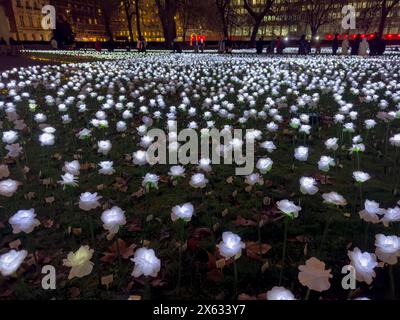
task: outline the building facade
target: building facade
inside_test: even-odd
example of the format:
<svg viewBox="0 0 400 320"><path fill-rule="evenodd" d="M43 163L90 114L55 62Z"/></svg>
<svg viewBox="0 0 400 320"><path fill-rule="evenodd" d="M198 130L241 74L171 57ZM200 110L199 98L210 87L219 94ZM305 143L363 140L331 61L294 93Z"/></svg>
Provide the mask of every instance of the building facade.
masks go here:
<svg viewBox="0 0 400 320"><path fill-rule="evenodd" d="M1 27L2 33L8 31L9 36L16 40L25 41L49 41L51 37L52 32L48 30L43 29L41 24L42 20L42 7L46 5L49 2L45 0L0 0L0 13L5 15L5 20L1 19Z"/></svg>
<svg viewBox="0 0 400 320"><path fill-rule="evenodd" d="M352 34L362 33L361 34L373 33L378 30L380 15L380 0L362 0L344 1L338 0L327 10L326 21L318 30L318 36L328 38L337 33L344 34L348 32ZM264 36L264 38L273 38L279 36L283 37L290 36L297 37L305 33L309 38L311 35L311 31L307 23L311 10L309 5L301 5L305 2L301 0L276 0L273 9L273 13L264 17L264 20L258 32L258 36ZM233 38L240 40L245 40L249 38L252 30L252 25L247 12L243 6L243 0L232 0L232 4L236 18L236 22L231 28L231 34ZM387 19L384 34L396 35L400 34L400 4L389 15ZM342 21L345 15L342 12L342 8L346 5L351 5L355 8L356 20L356 29L350 30L342 30ZM250 0L251 5L257 10L261 10L268 0ZM324 0L320 0L322 4ZM325 1L328 5L329 1Z"/></svg>
<svg viewBox="0 0 400 320"><path fill-rule="evenodd" d="M57 17L66 20L71 26L77 41L105 41L109 39L105 22L103 0L0 0L0 34L6 38L10 36L23 41L47 41L51 39L52 32L41 28L42 13L41 8L47 4L55 5ZM267 39L277 37L297 37L302 34L311 35L311 30L307 23L310 12L310 6L300 4L305 0L275 0L273 12L265 16L257 34ZM344 16L342 9L344 5L350 4L354 6L356 11L356 30L349 30L351 34L362 33L372 33L378 29L380 14L379 4L381 0L338 0L328 11L326 20L329 22L324 24L318 29L318 36L328 38L337 33L344 33L348 32L342 29L341 22ZM142 34L148 42L163 42L164 38L157 7L154 0L140 0L140 22ZM234 40L248 40L252 31L252 21L243 5L243 0L231 0L234 20L230 25L229 31ZM181 22L183 18L177 13L176 20L178 39L188 41L194 34L205 35L207 40L220 40L222 36L221 28L215 25L211 26L206 23L195 23L184 28ZM126 41L130 39L126 14L121 0L116 0L116 6L112 13L110 27L115 40ZM398 38L400 33L400 5L388 15L384 34L390 34ZM251 5L257 10L261 10L265 4L267 0L250 0ZM136 16L132 16L133 41L137 40L138 36ZM325 2L329 3L329 0L321 0L321 3ZM216 10L215 7L208 10Z"/></svg>

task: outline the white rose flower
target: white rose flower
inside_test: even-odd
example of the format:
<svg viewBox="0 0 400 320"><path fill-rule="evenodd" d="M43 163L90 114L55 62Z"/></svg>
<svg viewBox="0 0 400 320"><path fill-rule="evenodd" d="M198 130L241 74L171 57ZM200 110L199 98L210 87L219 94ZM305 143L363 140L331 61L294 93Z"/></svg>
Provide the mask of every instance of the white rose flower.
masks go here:
<svg viewBox="0 0 400 320"><path fill-rule="evenodd" d="M174 221L174 222L179 219L181 219L187 222L189 222L190 221L192 217L194 212L194 208L192 204L190 203L186 203L182 205L178 205L172 208L171 217L172 221Z"/></svg>
<svg viewBox="0 0 400 320"><path fill-rule="evenodd" d="M141 150L134 152L132 156L133 162L136 165L142 166L146 164L147 164L148 160L147 153L148 152Z"/></svg>
<svg viewBox="0 0 400 320"><path fill-rule="evenodd" d="M266 141L260 144L260 146L261 148L265 149L270 153L271 153L275 150L277 149L275 145L272 141Z"/></svg>
<svg viewBox="0 0 400 320"><path fill-rule="evenodd" d="M141 275L153 277L157 277L161 267L161 261L157 258L153 249L139 248L141 249L136 250L134 257L130 260L135 263L134 269L132 275L136 278L140 277Z"/></svg>
<svg viewBox="0 0 400 320"><path fill-rule="evenodd" d="M272 168L273 162L270 158L261 158L263 159L259 159L256 165L256 167L260 172L261 174L265 174L269 172Z"/></svg>
<svg viewBox="0 0 400 320"><path fill-rule="evenodd" d="M400 257L400 237L394 236L386 236L382 234L377 234L375 237L375 243L376 249L375 253L378 258L382 261L391 265L395 265L398 261L398 257Z"/></svg>
<svg viewBox="0 0 400 320"><path fill-rule="evenodd" d="M99 169L99 174L106 175L111 175L115 173L115 169L113 167L114 162L112 161L103 161L99 163L99 165L101 169Z"/></svg>
<svg viewBox="0 0 400 320"><path fill-rule="evenodd" d="M309 149L307 147L301 146L295 149L294 157L298 160L303 162L307 161L309 154Z"/></svg>
<svg viewBox="0 0 400 320"><path fill-rule="evenodd" d="M300 180L300 190L303 194L307 195L306 194L312 195L316 194L319 190L316 186L317 183L315 179L310 177L302 177Z"/></svg>
<svg viewBox="0 0 400 320"><path fill-rule="evenodd" d="M39 140L41 144L41 146L49 146L54 145L55 141L55 136L53 134L49 133L44 133L39 136Z"/></svg>
<svg viewBox="0 0 400 320"><path fill-rule="evenodd" d="M171 177L176 178L181 177L185 177L185 168L182 166L176 165L178 166L172 166L170 169L169 173L168 173Z"/></svg>
<svg viewBox="0 0 400 320"><path fill-rule="evenodd" d="M151 188L158 189L158 186L159 176L155 174L147 173L143 179L142 186L146 188L146 189L148 192Z"/></svg>
<svg viewBox="0 0 400 320"><path fill-rule="evenodd" d="M28 252L24 250L18 251L14 250L10 250L10 251L4 254L0 255L0 273L5 277L9 276L15 273L18 269L28 254Z"/></svg>
<svg viewBox="0 0 400 320"><path fill-rule="evenodd" d="M63 185L64 188L68 186L71 187L77 187L78 185L78 181L76 177L72 174L70 173L66 173L63 175L61 175L61 179L63 179L57 182L62 185Z"/></svg>
<svg viewBox="0 0 400 320"><path fill-rule="evenodd" d="M372 119L368 119L364 121L365 127L368 130L373 129L376 125L376 121Z"/></svg>
<svg viewBox="0 0 400 320"><path fill-rule="evenodd" d="M297 206L292 202L286 199L284 200L279 201L276 203L279 210L286 215L292 218L297 218L302 208L299 206Z"/></svg>
<svg viewBox="0 0 400 320"><path fill-rule="evenodd" d="M374 201L366 200L364 206L364 210L363 210L359 212L360 218L367 222L370 222L375 224L381 221L379 215L384 215L386 211L385 210L380 208L378 203Z"/></svg>
<svg viewBox="0 0 400 320"><path fill-rule="evenodd" d="M373 279L376 275L374 269L378 265L375 254L371 254L367 252L361 252L360 248L356 248L352 251L348 251L348 255L351 261L351 265L355 268L356 273L356 279L361 282L365 282L369 285L372 283Z"/></svg>
<svg viewBox="0 0 400 320"><path fill-rule="evenodd" d="M267 292L267 300L296 300L292 292L289 290L283 287L280 287L276 286Z"/></svg>
<svg viewBox="0 0 400 320"><path fill-rule="evenodd" d="M108 210L105 210L102 214L101 219L103 223L104 230L108 230L111 235L118 233L119 227L122 226L126 224L125 212L120 208L116 206Z"/></svg>
<svg viewBox="0 0 400 320"><path fill-rule="evenodd" d="M98 147L98 153L100 153L104 155L107 155L111 149L112 147L112 146L111 142L108 140L102 140L97 143Z"/></svg>
<svg viewBox="0 0 400 320"><path fill-rule="evenodd" d="M324 172L328 172L330 169L330 167L335 166L335 162L333 158L328 156L322 156L319 161L318 164L318 169Z"/></svg>
<svg viewBox="0 0 400 320"><path fill-rule="evenodd" d="M332 150L335 151L337 150L339 146L338 145L338 138L331 138L325 141L325 145L328 150Z"/></svg>
<svg viewBox="0 0 400 320"><path fill-rule="evenodd" d="M197 173L192 176L190 181L189 184L194 188L203 188L207 185L208 181L209 180L205 178L204 174L200 173Z"/></svg>
<svg viewBox="0 0 400 320"><path fill-rule="evenodd" d="M63 260L63 265L71 268L68 278L69 280L75 278L75 277L80 278L84 277L88 275L92 272L94 263L89 260L92 258L94 250L90 249L89 246L82 246L75 252L70 252L67 257L68 258Z"/></svg>
<svg viewBox="0 0 400 320"><path fill-rule="evenodd" d="M347 204L347 202L344 197L339 194L335 192L331 192L329 193L324 193L322 196L324 200L324 202L330 204L338 206L346 206Z"/></svg>
<svg viewBox="0 0 400 320"><path fill-rule="evenodd" d="M354 172L353 173L353 177L357 183L363 183L367 181L371 178L369 174L361 171L356 171Z"/></svg>
<svg viewBox="0 0 400 320"><path fill-rule="evenodd" d="M198 168L204 171L205 172L211 172L212 169L210 163L211 165L211 160L206 158L203 158L199 160L199 164Z"/></svg>
<svg viewBox="0 0 400 320"><path fill-rule="evenodd" d="M100 203L98 201L102 198L100 195L99 197L97 193L84 192L86 193L82 193L80 196L79 208L85 211L89 211L93 209L95 209L100 206Z"/></svg>
<svg viewBox="0 0 400 320"><path fill-rule="evenodd" d="M263 180L260 174L256 173L254 173L247 176L246 175L245 183L251 186L254 186L256 184L262 185L263 184Z"/></svg>
<svg viewBox="0 0 400 320"><path fill-rule="evenodd" d="M230 258L238 256L245 247L245 245L241 240L241 238L237 235L231 232L224 232L222 235L222 240L218 246L217 246L221 255L226 259L230 259Z"/></svg>
<svg viewBox="0 0 400 320"><path fill-rule="evenodd" d="M116 126L117 132L125 132L127 130L127 126L125 122L123 121L119 121Z"/></svg>
<svg viewBox="0 0 400 320"><path fill-rule="evenodd" d="M69 162L65 162L62 170L67 173L69 173L75 176L79 176L80 172L80 165L78 161L76 160Z"/></svg>
<svg viewBox="0 0 400 320"><path fill-rule="evenodd" d="M35 219L36 216L34 208L29 210L20 210L12 216L10 217L9 222L13 229L13 233L16 234L23 232L28 234L32 232L33 231L35 227L39 226L40 224L39 220Z"/></svg>
<svg viewBox="0 0 400 320"><path fill-rule="evenodd" d="M396 222L400 221L400 207L394 207L396 208L391 208L387 209L384 216L381 220L385 227L389 227L390 222Z"/></svg>
<svg viewBox="0 0 400 320"><path fill-rule="evenodd" d="M2 141L7 144L12 144L17 141L18 137L18 133L15 131L11 130L9 131L3 132Z"/></svg>
<svg viewBox="0 0 400 320"><path fill-rule="evenodd" d="M0 181L0 195L6 197L11 197L17 190L20 183L16 181L11 179L7 179L7 180Z"/></svg>
<svg viewBox="0 0 400 320"><path fill-rule="evenodd" d="M400 147L400 134L397 134L395 135L389 139L389 140L391 144L392 145L396 147Z"/></svg>

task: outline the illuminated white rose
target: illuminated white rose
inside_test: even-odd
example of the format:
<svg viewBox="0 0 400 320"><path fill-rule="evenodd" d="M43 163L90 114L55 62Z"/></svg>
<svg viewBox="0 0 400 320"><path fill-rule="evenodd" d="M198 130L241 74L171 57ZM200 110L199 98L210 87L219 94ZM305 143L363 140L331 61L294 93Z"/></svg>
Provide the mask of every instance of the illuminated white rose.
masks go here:
<svg viewBox="0 0 400 320"><path fill-rule="evenodd" d="M331 138L327 140L326 139L325 145L328 150L332 150L335 151L337 150L339 146L338 145L338 138Z"/></svg>
<svg viewBox="0 0 400 320"><path fill-rule="evenodd" d="M10 144L6 145L5 149L8 151L7 156L13 158L17 158L22 152L23 148L18 143L16 144Z"/></svg>
<svg viewBox="0 0 400 320"><path fill-rule="evenodd" d="M203 158L201 159L200 159L198 168L204 171L205 172L210 172L212 169L210 163L211 165L211 160L207 158Z"/></svg>
<svg viewBox="0 0 400 320"><path fill-rule="evenodd" d="M373 279L376 275L374 269L378 265L375 254L371 254L367 252L361 252L360 248L356 248L352 251L348 251L348 255L351 261L351 265L355 268L356 273L356 279L361 282L365 282L369 285L372 283Z"/></svg>
<svg viewBox="0 0 400 320"><path fill-rule="evenodd" d="M126 223L125 212L120 208L116 206L108 210L106 210L102 213L101 220L102 220L104 229L109 231L111 235L118 233L119 227L125 225Z"/></svg>
<svg viewBox="0 0 400 320"><path fill-rule="evenodd" d="M31 209L29 210L20 210L12 216L10 217L9 222L13 229L13 233L16 234L23 232L28 234L32 232L34 228L40 225L40 221L36 219L35 209Z"/></svg>
<svg viewBox="0 0 400 320"><path fill-rule="evenodd" d="M135 152L134 152L132 156L132 160L135 165L143 166L143 165L147 164L148 160L147 153L148 152L140 150Z"/></svg>
<svg viewBox="0 0 400 320"><path fill-rule="evenodd" d="M104 155L107 155L111 149L112 147L112 146L111 142L108 140L102 140L97 143L98 147L98 153L100 153Z"/></svg>
<svg viewBox="0 0 400 320"><path fill-rule="evenodd" d="M11 179L7 179L7 180L0 181L0 195L6 197L10 197L14 195L14 194L17 190L20 183L16 181Z"/></svg>
<svg viewBox="0 0 400 320"><path fill-rule="evenodd" d="M355 153L364 152L365 150L365 145L361 143L357 144L353 144L351 148L350 149L350 153Z"/></svg>
<svg viewBox="0 0 400 320"><path fill-rule="evenodd" d="M241 240L241 238L237 235L231 232L224 232L222 235L222 240L217 247L218 247L220 253L225 259L229 259L233 257L238 256L245 247L245 245Z"/></svg>
<svg viewBox="0 0 400 320"><path fill-rule="evenodd" d="M147 135L146 135L142 137L140 142L140 146L145 149L147 149L153 142L154 140L155 139Z"/></svg>
<svg viewBox="0 0 400 320"><path fill-rule="evenodd" d="M299 128L301 124L300 119L296 118L292 118L289 124L290 126L291 127L295 129L298 129Z"/></svg>
<svg viewBox="0 0 400 320"><path fill-rule="evenodd" d="M361 171L356 171L354 172L353 173L353 177L357 183L363 183L367 181L371 178L369 174Z"/></svg>
<svg viewBox="0 0 400 320"><path fill-rule="evenodd" d="M64 164L63 171L67 173L69 173L75 176L79 176L80 172L80 165L78 161L76 160L69 162L65 162Z"/></svg>
<svg viewBox="0 0 400 320"><path fill-rule="evenodd" d="M372 119L368 119L364 121L365 127L368 130L373 129L376 125L376 121Z"/></svg>
<svg viewBox="0 0 400 320"><path fill-rule="evenodd" d="M82 193L80 196L79 208L85 211L89 211L93 209L95 209L100 206L100 203L98 202L102 197L97 195L97 193L84 192L86 193Z"/></svg>
<svg viewBox="0 0 400 320"><path fill-rule="evenodd" d="M100 168L99 170L99 174L106 175L111 175L115 173L115 169L113 167L113 161L103 161L99 163Z"/></svg>
<svg viewBox="0 0 400 320"><path fill-rule="evenodd" d="M379 215L384 215L385 213L385 209L381 209L378 203L374 201L366 200L364 206L364 210L363 210L359 212L360 218L367 222L370 222L375 224L381 221Z"/></svg>
<svg viewBox="0 0 400 320"><path fill-rule="evenodd" d="M297 206L292 202L286 199L284 200L279 201L276 203L279 210L286 215L293 218L297 218L302 208L298 206Z"/></svg>
<svg viewBox="0 0 400 320"><path fill-rule="evenodd" d="M295 149L294 157L298 160L303 162L307 161L309 154L309 149L307 147L301 146Z"/></svg>
<svg viewBox="0 0 400 320"><path fill-rule="evenodd" d="M135 263L134 268L132 275L137 278L143 275L146 277L150 276L151 277L157 277L161 267L161 261L157 258L153 249L140 248L136 250L134 257L130 260Z"/></svg>
<svg viewBox="0 0 400 320"><path fill-rule="evenodd" d="M10 131L3 132L2 139L3 142L8 144L12 144L17 141L18 137L18 133L15 131L10 130Z"/></svg>
<svg viewBox="0 0 400 320"><path fill-rule="evenodd" d="M256 173L254 173L247 176L246 175L245 183L251 186L255 185L256 184L262 185L263 184L263 180L260 174Z"/></svg>
<svg viewBox="0 0 400 320"><path fill-rule="evenodd" d="M41 146L49 146L54 145L55 141L55 136L53 134L49 133L44 133L39 136L39 140L41 144Z"/></svg>
<svg viewBox="0 0 400 320"><path fill-rule="evenodd" d="M172 166L170 169L169 173L168 173L171 177L175 178L180 177L185 177L185 168L182 166Z"/></svg>
<svg viewBox="0 0 400 320"><path fill-rule="evenodd" d="M324 202L330 204L338 206L346 206L347 204L347 202L344 197L339 194L335 192L331 192L329 193L324 193L322 196L324 200Z"/></svg>
<svg viewBox="0 0 400 320"><path fill-rule="evenodd" d="M189 184L194 188L203 188L207 185L208 181L209 180L205 178L204 174L200 173L197 173L192 176L190 181Z"/></svg>
<svg viewBox="0 0 400 320"><path fill-rule="evenodd" d="M181 219L187 222L191 220L192 217L194 212L194 208L192 204L190 203L185 203L187 204L179 205L178 205L172 208L171 217L172 221L177 221L175 220Z"/></svg>
<svg viewBox="0 0 400 320"><path fill-rule="evenodd" d="M63 260L63 265L71 268L68 278L69 280L75 278L75 277L80 278L84 277L88 275L92 272L94 263L89 260L92 258L94 250L90 249L89 246L82 246L75 252L70 252L67 257L68 258Z"/></svg>
<svg viewBox="0 0 400 320"><path fill-rule="evenodd" d="M319 161L318 164L318 169L324 172L328 172L330 169L330 167L335 166L335 162L333 158L328 156L322 156Z"/></svg>
<svg viewBox="0 0 400 320"><path fill-rule="evenodd" d="M86 128L82 129L78 134L78 138L81 140L85 140L91 137L91 130L90 130Z"/></svg>
<svg viewBox="0 0 400 320"><path fill-rule="evenodd" d="M389 140L391 144L392 145L396 147L400 147L400 134L397 134L395 135L389 139Z"/></svg>
<svg viewBox="0 0 400 320"><path fill-rule="evenodd" d="M69 186L70 187L77 187L78 185L78 181L76 177L72 174L70 173L66 173L63 175L61 175L61 179L63 180L58 181L58 183L65 187Z"/></svg>
<svg viewBox="0 0 400 320"><path fill-rule="evenodd" d="M276 148L275 144L271 141L266 141L260 144L260 146L261 148L266 149L269 153L273 153L272 152L277 149Z"/></svg>
<svg viewBox="0 0 400 320"><path fill-rule="evenodd" d="M270 301L277 300L296 300L292 292L289 290L283 287L280 287L276 286L267 292L267 300L272 300Z"/></svg>
<svg viewBox="0 0 400 320"><path fill-rule="evenodd" d="M383 226L389 227L389 224L392 222L396 222L400 221L400 207L394 207L396 208L391 208L387 209L384 216L381 221L385 225Z"/></svg>
<svg viewBox="0 0 400 320"><path fill-rule="evenodd" d="M269 172L272 168L273 162L270 158L261 158L263 159L259 159L256 165L256 167L260 172L261 174L265 174Z"/></svg>
<svg viewBox="0 0 400 320"><path fill-rule="evenodd" d="M375 237L375 243L376 249L375 253L378 258L382 261L391 265L395 265L398 261L398 257L400 257L400 237L394 236L386 236L382 234L377 234Z"/></svg>
<svg viewBox="0 0 400 320"><path fill-rule="evenodd" d="M307 194L312 195L316 194L319 190L316 186L317 183L315 179L310 177L302 177L300 180L300 190L303 194Z"/></svg>
<svg viewBox="0 0 400 320"><path fill-rule="evenodd" d="M38 123L42 123L46 121L47 120L47 116L41 113L39 113L35 115L34 120Z"/></svg>
<svg viewBox="0 0 400 320"><path fill-rule="evenodd" d="M155 174L147 173L143 179L142 184L142 186L146 188L146 189L148 192L151 188L158 189L158 186L159 176Z"/></svg>
<svg viewBox="0 0 400 320"><path fill-rule="evenodd" d="M28 252L24 250L18 251L14 250L10 250L10 251L4 254L0 255L0 273L5 277L9 276L15 273L23 262L26 257L28 253Z"/></svg>
<svg viewBox="0 0 400 320"><path fill-rule="evenodd" d="M123 121L119 121L116 126L117 132L125 132L127 130L127 126L125 122Z"/></svg>

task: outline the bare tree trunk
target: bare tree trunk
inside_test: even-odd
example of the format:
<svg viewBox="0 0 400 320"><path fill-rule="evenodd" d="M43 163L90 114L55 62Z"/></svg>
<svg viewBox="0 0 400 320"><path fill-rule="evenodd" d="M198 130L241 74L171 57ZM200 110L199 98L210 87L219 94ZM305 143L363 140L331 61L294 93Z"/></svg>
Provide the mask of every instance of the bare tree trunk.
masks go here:
<svg viewBox="0 0 400 320"><path fill-rule="evenodd" d="M262 18L257 20L256 20L253 26L252 32L251 34L250 41L251 45L253 45L255 44L257 35L262 22Z"/></svg>
<svg viewBox="0 0 400 320"><path fill-rule="evenodd" d="M113 34L111 28L111 21L109 14L104 12L104 16L103 14L104 19L105 31L107 35L110 39L111 42L113 42Z"/></svg>
<svg viewBox="0 0 400 320"><path fill-rule="evenodd" d="M381 36L382 35L384 34L384 31L386 23L387 15L385 11L386 10L382 10L382 12L379 25L378 32Z"/></svg>
<svg viewBox="0 0 400 320"><path fill-rule="evenodd" d="M175 15L177 11L177 0L155 0L157 7L163 30L165 41L166 47L170 47L172 42L176 37L176 30Z"/></svg>
<svg viewBox="0 0 400 320"><path fill-rule="evenodd" d="M400 3L400 0L394 0L389 4L388 5L387 0L382 0L381 5L381 14L378 32L379 32L380 35L383 35L385 29L387 18L392 10Z"/></svg>
<svg viewBox="0 0 400 320"><path fill-rule="evenodd" d="M130 37L129 45L131 49L133 47L133 43L134 39L132 27L132 18L131 5L129 2L129 0L124 0L123 3L125 11L127 21L128 25L128 29Z"/></svg>
<svg viewBox="0 0 400 320"><path fill-rule="evenodd" d="M216 0L216 5L221 19L222 27L223 34L225 38L229 38L229 34L228 17L229 16L228 9L230 5L230 0Z"/></svg>
<svg viewBox="0 0 400 320"><path fill-rule="evenodd" d="M143 38L142 37L141 27L140 18L141 17L140 10L140 0L135 0L135 8L136 26L137 30L139 39Z"/></svg>

